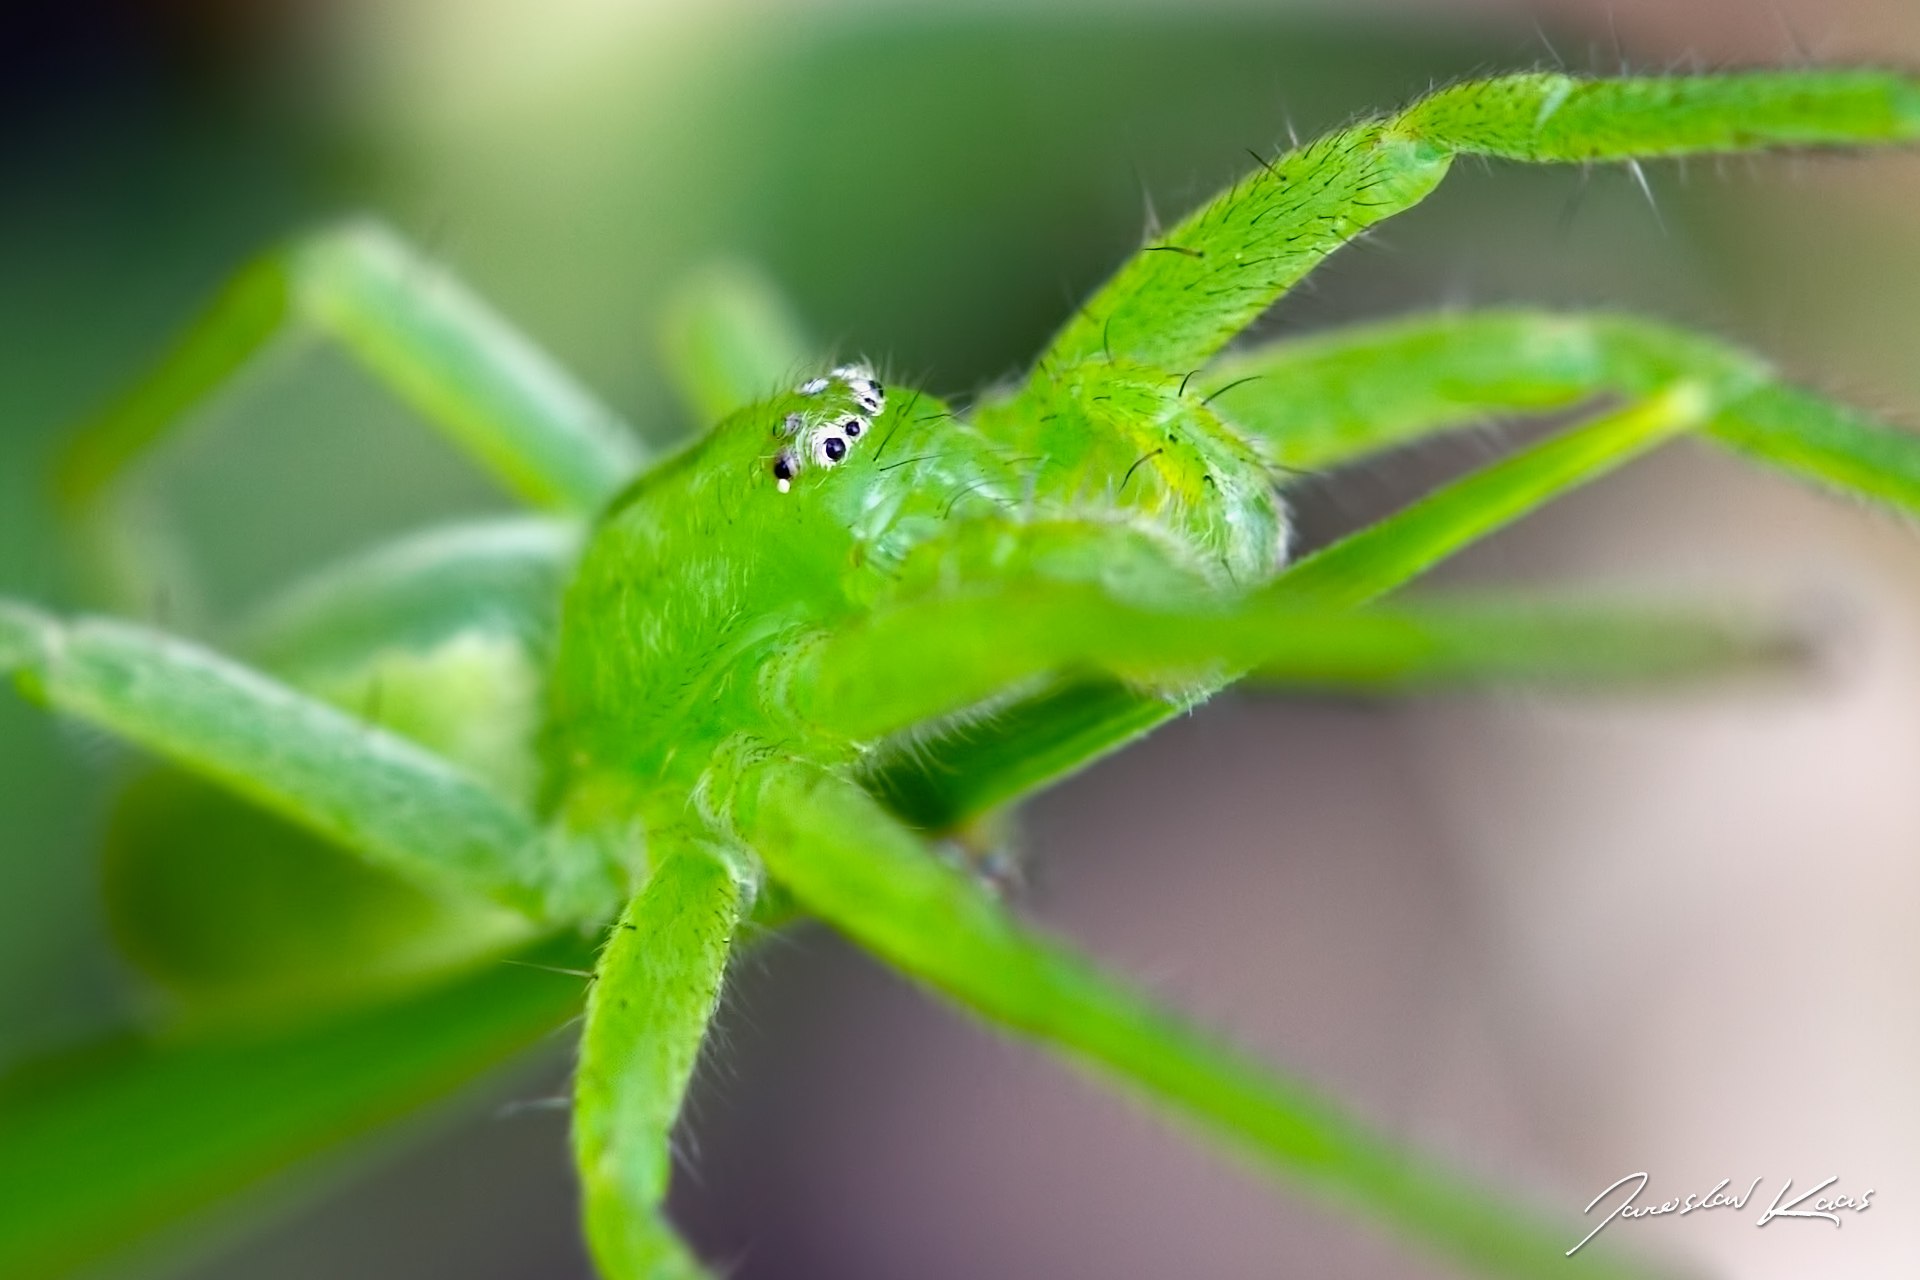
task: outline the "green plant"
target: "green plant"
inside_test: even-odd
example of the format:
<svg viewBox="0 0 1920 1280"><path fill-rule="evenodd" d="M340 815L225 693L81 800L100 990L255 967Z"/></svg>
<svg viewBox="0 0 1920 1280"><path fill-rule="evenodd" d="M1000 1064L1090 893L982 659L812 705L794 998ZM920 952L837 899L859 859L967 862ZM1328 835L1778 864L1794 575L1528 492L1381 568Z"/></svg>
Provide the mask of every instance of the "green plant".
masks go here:
<svg viewBox="0 0 1920 1280"><path fill-rule="evenodd" d="M824 372L749 278L710 277L681 314L675 360L685 392L718 427L651 466L619 423L464 292L375 226L353 225L301 240L243 273L165 362L76 440L62 482L77 505L107 505L125 467L295 321L334 335L549 519L440 532L334 570L291 593L243 644L274 677L142 628L0 603L0 659L34 699L107 728L354 852L378 877L315 880L302 926L331 938L335 967L444 980L397 1003L369 1001L265 1035L145 1046L23 1073L0 1094L0 1168L22 1188L0 1236L7 1271L52 1273L429 1096L568 1017L568 998L513 987L493 962L507 952L559 967L593 964L574 1096L575 1140L592 1251L609 1277L698 1273L661 1216L672 1126L730 955L755 931L809 914L992 1021L1043 1041L1213 1131L1271 1167L1474 1272L1532 1275L1573 1238L1380 1138L1311 1091L1222 1048L1015 922L978 878L931 848L1241 677L1318 686L1393 688L1441 681L1649 679L1778 655L1786 637L1739 621L1520 602L1373 603L1471 541L1678 435L1695 432L1791 474L1907 510L1920 510L1920 446L1779 381L1759 359L1632 317L1508 312L1437 316L1223 355L1228 342L1331 251L1432 191L1457 154L1579 162L1920 137L1920 84L1892 74L1840 71L1597 82L1544 73L1461 84L1272 159L1143 249L1070 321L1026 377L961 411L848 363ZM1292 565L1275 477L1331 466L1496 413L1571 407L1603 395L1619 404ZM91 1144L121 1118L158 1113L181 1123L163 1161L116 1166ZM280 1099L269 1114L205 1122L235 1079ZM144 551L104 524L109 549L132 576ZM1633 1272L1593 1250L1565 1265L1593 1275Z"/></svg>

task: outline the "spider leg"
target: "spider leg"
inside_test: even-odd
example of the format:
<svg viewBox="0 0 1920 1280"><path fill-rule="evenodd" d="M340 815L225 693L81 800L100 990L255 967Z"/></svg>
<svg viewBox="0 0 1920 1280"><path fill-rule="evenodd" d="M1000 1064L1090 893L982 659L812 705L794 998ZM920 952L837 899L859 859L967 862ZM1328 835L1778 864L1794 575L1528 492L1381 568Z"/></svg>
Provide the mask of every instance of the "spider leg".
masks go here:
<svg viewBox="0 0 1920 1280"><path fill-rule="evenodd" d="M655 832L649 878L614 927L595 967L574 1089L574 1153L583 1189L586 1233L596 1262L606 1280L646 1280L707 1275L663 1218L671 1166L670 1137L720 992L726 965L755 894L741 859L695 841Z"/></svg>
<svg viewBox="0 0 1920 1280"><path fill-rule="evenodd" d="M370 862L427 887L477 894L539 919L557 921L605 919L620 896L624 873L605 852L563 834L543 832L530 815L467 773L407 739L377 728L215 653L143 628L108 620L64 622L0 598L0 669L13 669L28 696L114 733L356 851Z"/></svg>
<svg viewBox="0 0 1920 1280"><path fill-rule="evenodd" d="M532 663L552 638L564 585L580 549L583 531L577 521L523 516L465 522L410 534L317 571L269 599L235 630L235 647L262 666L298 683L307 678L363 669L392 651L423 652L463 635L482 633L511 640Z"/></svg>
<svg viewBox="0 0 1920 1280"><path fill-rule="evenodd" d="M1483 1275L1537 1276L1544 1257L1560 1262L1569 1237L1496 1196L1382 1138L1313 1090L1223 1046L1115 983L1068 949L1023 927L967 876L942 862L856 785L809 765L746 764L734 778L730 812L744 838L803 906L880 958L1003 1028L1038 1041L1234 1143L1264 1166ZM1587 1263L1596 1275L1640 1274L1584 1252L1563 1265Z"/></svg>
<svg viewBox="0 0 1920 1280"><path fill-rule="evenodd" d="M107 496L118 478L136 459L276 343L302 331L317 331L338 342L511 490L534 505L586 515L638 471L646 455L629 429L552 361L443 269L425 260L393 232L372 221L354 221L293 240L244 267L145 378L114 400L72 440L59 473L60 492L71 506L86 509Z"/></svg>
<svg viewBox="0 0 1920 1280"><path fill-rule="evenodd" d="M242 1011L271 1010L271 1028L234 1039L172 1032L164 1044L116 1045L113 1054L30 1064L51 1086L34 1090L0 1079L0 1183L35 1188L46 1212L22 1208L17 1231L0 1230L0 1274L49 1274L142 1238L158 1224L214 1205L318 1151L330 1149L456 1087L557 1030L580 1006L580 984L539 966L578 967L592 962L576 934L519 953L536 968L498 963L504 947L534 928L520 915L444 894L445 877L411 875L390 891L371 881L325 878L326 893L286 862L289 831L253 823L243 895L201 823L217 817L197 778L166 772L140 780L105 872L109 897L128 894L134 921L117 921L118 938L196 1016ZM233 637L237 647L307 693L332 697L352 678L381 680L380 718L396 716L395 654L434 654L450 636L540 646L580 532L573 521L522 516L430 531L320 572L278 598ZM148 1135L146 1150L170 1152L160 1179L101 1179L96 1133L129 1129ZM425 880L433 914L409 907L410 938L383 963L388 936L357 929L349 888L384 905L374 918L390 920L394 893ZM48 644L44 618L0 604L0 670L25 665ZM250 943L284 931L328 940L326 987L298 968L306 951ZM246 971L232 982L209 973L204 939L217 930L221 955ZM419 739L511 793L451 741ZM500 720L497 699L476 713L470 689L458 702L467 717ZM237 1079L272 1093L275 1101L265 1125L255 1091L233 1091ZM187 937L186 976L207 985L182 989L173 951ZM286 984L319 1006L289 1015ZM309 856L356 856L331 844ZM503 681L490 671L483 688L490 697ZM121 1231L102 1236L98 1222L120 1223ZM221 809L221 830L233 830L235 817ZM418 717L407 717L406 734L419 735Z"/></svg>
<svg viewBox="0 0 1920 1280"><path fill-rule="evenodd" d="M1714 387L1716 407L1700 434L1736 453L1839 492L1920 514L1920 437L1874 422L1862 414L1780 381L1759 358L1704 336L1629 315L1493 310L1413 317L1255 349L1228 357L1204 376L1223 415L1252 436L1276 467L1304 470L1327 468L1425 436L1476 424L1494 415L1557 410L1605 394L1641 397L1684 380Z"/></svg>
<svg viewBox="0 0 1920 1280"><path fill-rule="evenodd" d="M868 742L911 729L927 720L989 703L996 693L1045 677L1098 672L1150 687L1173 688L1161 704L1176 708L1230 676L1278 686L1372 692L1487 683L1621 686L1625 682L1659 682L1777 661L1801 651L1792 634L1747 620L1657 609L1480 600L1349 610L1302 602L1282 586L1216 608L1185 610L1146 607L1089 587L1047 583L898 607L857 625L814 650L799 712L811 722Z"/></svg>
<svg viewBox="0 0 1920 1280"><path fill-rule="evenodd" d="M1059 334L1039 367L1116 359L1180 372L1200 367L1329 254L1380 221L1415 205L1435 188L1457 155L1478 155L1537 163L1584 163L1824 145L1860 145L1920 138L1920 81L1891 72L1809 70L1598 80L1544 72L1465 82L1436 92L1394 116L1365 120L1268 161L1132 257Z"/></svg>
<svg viewBox="0 0 1920 1280"><path fill-rule="evenodd" d="M666 372L686 407L702 425L715 422L734 411L794 384L815 354L791 305L764 273L743 261L724 260L711 263L689 276L667 300L660 337Z"/></svg>
<svg viewBox="0 0 1920 1280"><path fill-rule="evenodd" d="M358 1001L500 950L502 936L523 936L530 926L523 916L480 902L428 891L370 867L357 856L184 770L164 766L141 774L115 798L106 837L102 887L115 940L146 978L200 1016L286 1007L288 991ZM543 772L537 746L544 704L544 676L561 590L581 536L575 521L519 515L459 524L410 535L317 572L280 593L228 636L232 653L298 691L424 747L510 800L535 805Z"/></svg>
<svg viewBox="0 0 1920 1280"><path fill-rule="evenodd" d="M1597 478L1707 419L1713 402L1697 384L1683 383L1517 452L1433 492L1425 498L1295 564L1254 595L1244 609L1273 616L1319 610L1330 646L1338 616L1408 583L1448 556L1582 484ZM942 755L949 739L917 744L913 753L881 756L870 784L926 825L946 826L1057 780L1201 701L1235 673L1230 655L1216 654L1216 673L1160 694L1115 683L1069 684L1042 690L1032 704L1015 704L999 734L992 726L950 739L959 759ZM886 704L866 693L867 684L889 681L892 663L914 666L919 645L964 644L960 630L938 625L928 635L865 659L835 657L835 644L858 644L859 629L795 655L804 672L783 682L797 721L847 724L856 738L866 732L862 717L883 714ZM958 710L1005 686L973 681L966 668L929 665L890 694L928 715ZM1288 640L1249 622L1243 657L1274 672ZM1022 676L1060 665L1092 667L1058 652L982 656L989 668L1003 662L1021 665ZM1173 673L1195 674L1192 654L1171 664ZM1675 654L1708 650L1696 641L1675 643ZM1441 624L1431 618L1401 620L1415 630ZM1188 643L1169 622L1168 645ZM1014 623L996 614L990 635ZM1512 635L1504 645L1509 653L1527 646ZM1437 662L1448 645L1424 651ZM836 696L826 689L841 682L851 687ZM1564 655L1569 664L1580 661L1578 648ZM1489 676L1500 655L1486 655ZM1437 629L1418 644L1439 641ZM1099 641L1117 647L1124 636ZM1730 641L1732 652L1752 645Z"/></svg>

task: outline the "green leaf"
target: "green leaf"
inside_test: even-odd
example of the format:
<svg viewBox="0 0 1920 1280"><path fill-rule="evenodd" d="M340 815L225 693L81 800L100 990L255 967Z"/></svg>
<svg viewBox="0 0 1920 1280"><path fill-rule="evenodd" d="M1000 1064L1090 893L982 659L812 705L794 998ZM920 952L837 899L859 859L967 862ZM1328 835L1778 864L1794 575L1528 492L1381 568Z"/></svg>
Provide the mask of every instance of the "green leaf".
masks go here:
<svg viewBox="0 0 1920 1280"><path fill-rule="evenodd" d="M578 1011L583 994L577 979L498 963L415 997L282 1034L156 1042L126 1039L26 1064L0 1080L0 1273L14 1280L51 1280L112 1257L313 1157L343 1151L353 1140L471 1083L535 1044ZM566 966L582 963L582 945L563 941L527 952L529 961Z"/></svg>

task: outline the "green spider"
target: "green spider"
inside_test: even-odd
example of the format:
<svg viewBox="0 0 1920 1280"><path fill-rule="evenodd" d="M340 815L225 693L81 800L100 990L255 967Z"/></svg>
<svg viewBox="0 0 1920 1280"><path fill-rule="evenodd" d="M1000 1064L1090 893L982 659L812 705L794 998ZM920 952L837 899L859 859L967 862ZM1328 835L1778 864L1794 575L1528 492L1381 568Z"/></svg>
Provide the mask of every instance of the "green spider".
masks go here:
<svg viewBox="0 0 1920 1280"><path fill-rule="evenodd" d="M1562 1259L1574 1236L1375 1136L1328 1102L1189 1028L1012 919L979 875L935 845L1246 676L1307 686L1378 687L1445 680L1634 678L1712 666L1768 650L1772 634L1666 615L1461 603L1382 607L1372 603L1484 534L1678 436L1693 434L1827 487L1920 513L1920 442L1775 380L1765 363L1705 338L1625 316L1510 311L1438 315L1227 353L1229 342L1332 251L1429 194L1457 154L1578 163L1920 138L1920 81L1867 70L1612 80L1534 73L1460 84L1268 160L1139 252L1070 320L1024 378L960 408L851 364L801 360L751 316L716 312L684 354L713 431L651 464L622 425L470 297L379 229L359 224L298 242L242 274L172 356L79 439L64 478L71 497L96 502L130 461L293 321L339 338L514 489L558 517L433 535L328 574L283 608L259 648L283 674L327 651L370 654L489 607L551 612L548 585L566 581L552 645L508 646L541 690L538 728L509 725L525 769L379 725L201 648L117 621L62 622L24 604L0 603L0 659L30 696L207 777L450 902L492 904L463 944L474 965L528 939L599 937L573 1090L574 1142L591 1253L608 1278L703 1274L663 1217L670 1135L730 958L755 929L808 915L995 1023L1048 1044L1222 1137L1256 1160L1472 1273L1638 1274L1595 1250ZM1512 455L1315 554L1290 563L1278 481L1506 413L1560 409L1603 396L1617 403L1589 421ZM25 1125L0 1138L0 1169L54 1150ZM465 727L496 712L478 695Z"/></svg>

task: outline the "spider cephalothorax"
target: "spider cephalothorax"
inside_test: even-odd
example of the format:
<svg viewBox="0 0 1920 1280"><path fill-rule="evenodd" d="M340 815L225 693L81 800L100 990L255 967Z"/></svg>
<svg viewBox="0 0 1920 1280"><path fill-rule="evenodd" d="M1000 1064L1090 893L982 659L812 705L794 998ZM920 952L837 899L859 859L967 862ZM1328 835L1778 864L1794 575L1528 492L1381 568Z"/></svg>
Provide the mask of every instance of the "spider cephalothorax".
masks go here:
<svg viewBox="0 0 1920 1280"><path fill-rule="evenodd" d="M513 912L524 932L599 936L573 1101L586 1224L598 1265L616 1280L700 1271L663 1218L670 1133L730 955L749 919L808 913L984 1016L1061 1048L1456 1263L1493 1274L1614 1273L1595 1250L1565 1261L1569 1239L1382 1140L1309 1091L1206 1039L1027 928L929 848L929 838L971 826L1245 674L1339 688L1470 678L1641 677L1778 654L1777 637L1705 619L1475 605L1381 608L1372 603L1478 537L1679 434L1694 433L1795 476L1920 513L1920 445L1781 381L1757 358L1633 317L1507 311L1437 315L1227 353L1227 343L1306 273L1369 226L1420 201L1461 154L1574 162L1920 138L1920 84L1892 73L1802 71L1595 82L1542 73L1469 82L1271 158L1148 245L1074 315L1023 378L959 411L853 363L802 381L717 373L699 400L731 411L697 442L650 466L611 415L388 234L361 224L302 241L259 264L163 368L83 437L66 479L88 501L184 406L294 314L333 329L519 491L579 519L534 542L467 537L337 571L275 638L277 679L148 631L0 602L0 660L36 698L118 732L328 838L381 871L451 900L486 899ZM313 652L363 674L414 643L462 628L500 628L545 688L545 724L514 725L524 770L488 771L462 752L459 715L393 732L317 697ZM1614 405L1290 566L1278 481L1510 410L1568 409L1601 397ZM718 370L819 368L796 350L709 362ZM434 953L488 963L500 934ZM534 799L497 779L539 772L547 781ZM445 581L480 584L450 605Z"/></svg>

